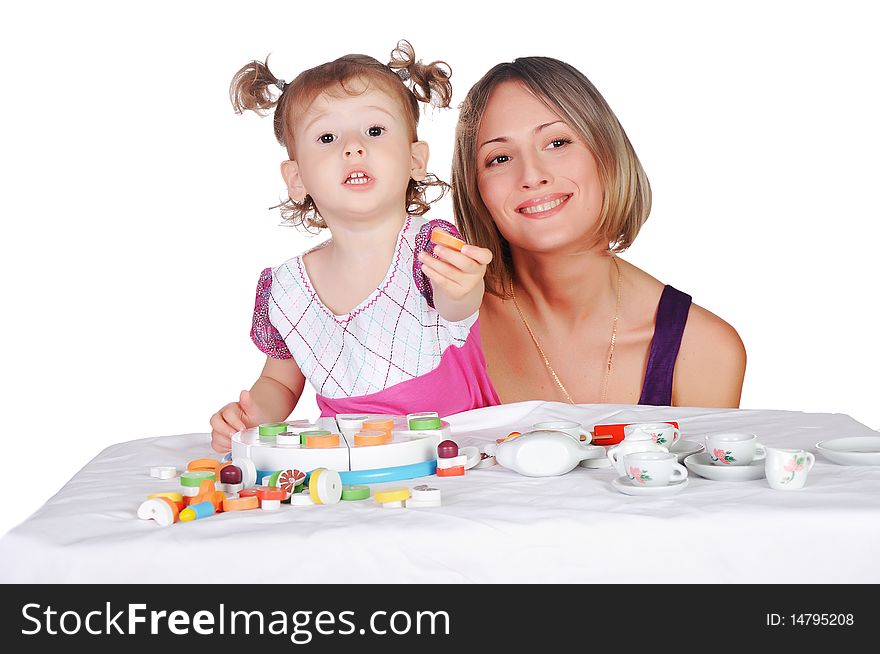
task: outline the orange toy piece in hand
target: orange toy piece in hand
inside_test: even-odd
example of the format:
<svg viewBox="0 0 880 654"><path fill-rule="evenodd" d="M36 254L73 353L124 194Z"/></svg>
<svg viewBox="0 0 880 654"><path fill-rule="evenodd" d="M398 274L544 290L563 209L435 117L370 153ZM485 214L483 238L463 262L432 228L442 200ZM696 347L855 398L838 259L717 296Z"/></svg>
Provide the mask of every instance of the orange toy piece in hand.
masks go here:
<svg viewBox="0 0 880 654"><path fill-rule="evenodd" d="M453 236L441 228L433 228L430 239L433 243L445 246L460 252L465 244L466 246L466 242Z"/></svg>

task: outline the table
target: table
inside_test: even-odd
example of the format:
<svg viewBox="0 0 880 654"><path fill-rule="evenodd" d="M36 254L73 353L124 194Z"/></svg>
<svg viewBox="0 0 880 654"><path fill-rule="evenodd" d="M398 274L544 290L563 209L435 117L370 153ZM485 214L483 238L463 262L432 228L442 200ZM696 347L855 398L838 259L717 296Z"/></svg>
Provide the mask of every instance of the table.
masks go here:
<svg viewBox="0 0 880 654"><path fill-rule="evenodd" d="M787 492L771 490L765 480L720 483L691 474L688 489L669 497L631 497L612 489L615 470L578 468L560 477L528 478L499 466L471 470L463 477L426 479L442 489L444 505L439 508L386 510L371 500L310 507L283 506L281 511L229 513L164 528L136 517L137 508L148 493L176 489L176 480L162 481L149 477L148 466L176 465L181 471L189 460L211 455L208 434L189 434L122 442L105 449L32 516L0 540L0 582L78 582L137 583L196 582L311 583L875 583L880 581L880 466L840 466L818 456L804 490ZM589 427L602 423L678 420L686 440L701 440L703 434L720 430L752 430L765 445L815 450L815 443L828 438L878 434L847 415L782 411L566 404L534 401L480 409L447 418L460 445L480 445L545 419L574 419ZM425 479L383 485L416 485Z"/></svg>

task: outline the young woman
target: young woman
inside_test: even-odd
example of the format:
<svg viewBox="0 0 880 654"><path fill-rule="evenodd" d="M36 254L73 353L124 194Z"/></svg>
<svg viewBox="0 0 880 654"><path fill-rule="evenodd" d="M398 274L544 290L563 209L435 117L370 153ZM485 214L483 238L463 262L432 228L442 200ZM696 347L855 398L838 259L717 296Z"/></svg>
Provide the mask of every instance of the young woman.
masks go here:
<svg viewBox="0 0 880 654"><path fill-rule="evenodd" d="M739 406L746 362L745 349L736 331L722 319L692 302L690 296L661 282L617 256L632 244L651 208L649 182L620 123L593 84L574 67L552 58L527 57L493 67L469 92L463 104L456 136L452 182L457 223L467 241L487 247L494 254L485 279L487 292L480 310L483 348L491 380L502 402L541 399L572 402L724 407Z"/></svg>

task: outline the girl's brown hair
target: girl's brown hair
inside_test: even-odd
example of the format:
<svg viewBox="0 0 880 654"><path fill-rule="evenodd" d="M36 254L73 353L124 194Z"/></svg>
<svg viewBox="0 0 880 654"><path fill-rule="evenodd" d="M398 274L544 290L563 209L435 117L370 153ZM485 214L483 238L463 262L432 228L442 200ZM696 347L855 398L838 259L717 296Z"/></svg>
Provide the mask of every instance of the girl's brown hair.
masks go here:
<svg viewBox="0 0 880 654"><path fill-rule="evenodd" d="M596 159L603 190L603 203L595 234L596 239L607 243L611 252L622 252L631 245L650 212L651 192L649 181L620 123L600 93L580 71L559 60L543 57L525 57L495 66L470 89L463 103L457 127L452 170L453 206L456 222L467 242L478 244L491 250L494 255L485 278L487 291L501 297L509 297L512 278L512 263L509 245L498 229L479 193L477 182L477 139L482 117L492 92L501 82L518 81L579 134Z"/></svg>
<svg viewBox="0 0 880 654"><path fill-rule="evenodd" d="M387 65L367 55L350 54L302 72L290 84L275 76L268 67L268 62L250 61L235 74L230 85L230 99L237 114L249 109L264 116L274 109L274 133L279 143L287 149L288 159L295 160L294 126L296 118L322 93L337 90L350 95L356 95L349 83L355 79L374 84L399 101L410 130L411 142L418 141L417 128L419 117L419 101L437 107L448 107L451 100L451 69L443 60L425 64L415 60L414 48L407 40L401 40L391 54L391 59ZM432 173L421 181L410 179L406 194L407 212L423 216L431 203L441 198L449 187ZM292 224L318 228L326 227L311 197L307 195L301 203L288 199L278 205L284 219ZM429 187L438 188L439 196L428 200L425 193Z"/></svg>

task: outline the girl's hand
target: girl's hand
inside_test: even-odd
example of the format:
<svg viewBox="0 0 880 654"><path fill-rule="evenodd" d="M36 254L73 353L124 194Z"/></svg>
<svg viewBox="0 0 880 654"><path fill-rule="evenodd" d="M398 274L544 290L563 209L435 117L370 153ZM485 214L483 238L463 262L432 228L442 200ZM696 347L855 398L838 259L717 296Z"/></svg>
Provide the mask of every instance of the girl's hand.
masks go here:
<svg viewBox="0 0 880 654"><path fill-rule="evenodd" d="M454 302L464 301L478 291L481 299L483 290L483 281L487 268L493 257L490 250L475 245L465 244L459 252L443 245L435 245L433 250L434 256L422 251L418 256L422 266L422 270L431 281L436 296L438 289L450 300Z"/></svg>
<svg viewBox="0 0 880 654"><path fill-rule="evenodd" d="M260 411L253 399L249 391L242 390L239 402L233 402L226 405L213 415L209 421L212 428L212 439L211 446L215 451L223 453L230 451L231 447L231 436L238 431L257 426L263 422Z"/></svg>

